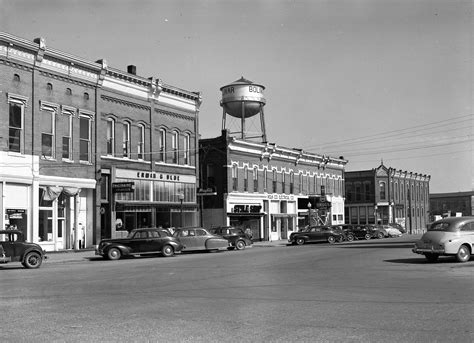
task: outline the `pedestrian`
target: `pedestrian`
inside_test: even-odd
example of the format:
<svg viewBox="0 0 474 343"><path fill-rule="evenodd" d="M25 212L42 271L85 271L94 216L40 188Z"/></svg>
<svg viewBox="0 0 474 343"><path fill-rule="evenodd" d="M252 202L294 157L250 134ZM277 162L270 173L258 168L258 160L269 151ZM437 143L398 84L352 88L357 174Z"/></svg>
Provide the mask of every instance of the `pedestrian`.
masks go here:
<svg viewBox="0 0 474 343"><path fill-rule="evenodd" d="M253 236L252 231L250 228L250 227L247 226L245 230L245 233L250 240L252 240Z"/></svg>
<svg viewBox="0 0 474 343"><path fill-rule="evenodd" d="M81 223L79 223L78 231L79 245L79 249L84 249L85 247L85 228L83 224Z"/></svg>

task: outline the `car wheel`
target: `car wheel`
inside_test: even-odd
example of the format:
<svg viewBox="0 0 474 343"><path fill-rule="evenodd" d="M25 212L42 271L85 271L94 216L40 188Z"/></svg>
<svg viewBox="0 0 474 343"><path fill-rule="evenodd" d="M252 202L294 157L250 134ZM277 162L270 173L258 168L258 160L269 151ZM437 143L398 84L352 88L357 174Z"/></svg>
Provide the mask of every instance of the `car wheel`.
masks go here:
<svg viewBox="0 0 474 343"><path fill-rule="evenodd" d="M373 237L369 234L365 234L364 238L367 240L369 240Z"/></svg>
<svg viewBox="0 0 474 343"><path fill-rule="evenodd" d="M170 245L165 245L162 249L161 251L163 256L166 257L170 257L174 255L174 250L172 246Z"/></svg>
<svg viewBox="0 0 474 343"><path fill-rule="evenodd" d="M381 239L384 238L384 234L382 232L378 232L377 234L377 238Z"/></svg>
<svg viewBox="0 0 474 343"><path fill-rule="evenodd" d="M337 242L340 243L344 241L344 237L343 236L339 236L337 239Z"/></svg>
<svg viewBox="0 0 474 343"><path fill-rule="evenodd" d="M236 251L237 250L241 250L245 249L246 245L244 241L240 240L238 240L235 244Z"/></svg>
<svg viewBox="0 0 474 343"><path fill-rule="evenodd" d="M462 245L459 249L456 255L456 260L459 262L465 262L469 261L470 257L470 250L466 245Z"/></svg>
<svg viewBox="0 0 474 343"><path fill-rule="evenodd" d="M296 244L299 245L303 245L305 243L305 239L303 238L297 238L296 240Z"/></svg>
<svg viewBox="0 0 474 343"><path fill-rule="evenodd" d="M42 262L42 256L37 252L29 252L25 257L23 263L22 263L25 268L32 269L38 268L41 266Z"/></svg>
<svg viewBox="0 0 474 343"><path fill-rule="evenodd" d="M348 240L346 241L352 242L354 240L354 236L352 234L348 234L346 238Z"/></svg>
<svg viewBox="0 0 474 343"><path fill-rule="evenodd" d="M426 259L430 262L436 262L438 260L439 254L433 253L426 253L424 254Z"/></svg>
<svg viewBox="0 0 474 343"><path fill-rule="evenodd" d="M329 236L327 239L328 243L333 244L337 241L336 240L334 236Z"/></svg>
<svg viewBox="0 0 474 343"><path fill-rule="evenodd" d="M110 248L107 253L107 256L109 260L116 260L120 259L121 255L121 253L119 249L117 248Z"/></svg>

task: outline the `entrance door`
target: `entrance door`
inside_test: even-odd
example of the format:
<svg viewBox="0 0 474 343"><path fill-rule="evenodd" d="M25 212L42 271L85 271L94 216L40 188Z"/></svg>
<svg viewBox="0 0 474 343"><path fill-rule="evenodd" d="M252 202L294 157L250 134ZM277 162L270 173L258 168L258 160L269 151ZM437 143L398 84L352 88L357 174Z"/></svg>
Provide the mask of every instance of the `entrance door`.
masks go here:
<svg viewBox="0 0 474 343"><path fill-rule="evenodd" d="M64 249L66 248L65 243L65 238L64 240L65 232L65 219L63 218L58 218L57 223L57 229L56 248L59 249Z"/></svg>
<svg viewBox="0 0 474 343"><path fill-rule="evenodd" d="M281 236L280 236L282 240L288 239L287 224L288 219L286 218L281 218L280 223L281 221L280 228Z"/></svg>

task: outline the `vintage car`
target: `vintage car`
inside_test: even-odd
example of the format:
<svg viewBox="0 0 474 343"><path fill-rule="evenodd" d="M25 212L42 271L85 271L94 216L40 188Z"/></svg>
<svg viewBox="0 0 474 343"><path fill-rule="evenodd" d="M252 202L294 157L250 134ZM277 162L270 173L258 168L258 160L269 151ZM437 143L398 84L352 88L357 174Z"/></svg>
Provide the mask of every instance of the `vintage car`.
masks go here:
<svg viewBox="0 0 474 343"><path fill-rule="evenodd" d="M230 250L234 249L238 250L242 250L248 246L252 246L252 240L247 236L243 230L239 228L235 228L231 226L224 226L210 229L209 232L213 234L221 236L229 241L231 245L229 248Z"/></svg>
<svg viewBox="0 0 474 343"><path fill-rule="evenodd" d="M231 243L226 239L220 236L212 234L204 228L198 227L193 227L191 228L176 228L173 234L173 236L179 240L183 246L183 251L194 251L198 250L215 251L231 247Z"/></svg>
<svg viewBox="0 0 474 343"><path fill-rule="evenodd" d="M179 240L160 229L152 228L145 228L141 229L136 229L131 231L126 238L104 239L101 240L96 249L95 254L110 260L117 260L124 256L130 256L147 255L160 254L166 257L173 256L176 252L180 252L183 247Z"/></svg>
<svg viewBox="0 0 474 343"><path fill-rule="evenodd" d="M24 267L31 269L38 268L42 265L43 260L47 258L44 251L38 244L27 242L24 239L23 231L18 230L0 230L0 263L21 262Z"/></svg>
<svg viewBox="0 0 474 343"><path fill-rule="evenodd" d="M343 224L345 225L341 225L341 227L345 234L347 242L348 241L352 241L355 239L364 239L369 240L374 237L375 233L375 230L371 227L367 225L362 225L354 224L356 225L348 224Z"/></svg>
<svg viewBox="0 0 474 343"><path fill-rule="evenodd" d="M338 229L333 228L325 226L312 226L304 228L300 231L291 233L288 240L290 244L302 245L306 243L319 242L328 242L331 244L345 240L344 239L343 232Z"/></svg>
<svg viewBox="0 0 474 343"><path fill-rule="evenodd" d="M440 255L449 256L454 256L458 262L467 262L473 253L474 241L474 217L449 217L434 222L430 224L426 233L424 233L420 240L416 241L412 251L418 254L423 254L428 261L435 262Z"/></svg>

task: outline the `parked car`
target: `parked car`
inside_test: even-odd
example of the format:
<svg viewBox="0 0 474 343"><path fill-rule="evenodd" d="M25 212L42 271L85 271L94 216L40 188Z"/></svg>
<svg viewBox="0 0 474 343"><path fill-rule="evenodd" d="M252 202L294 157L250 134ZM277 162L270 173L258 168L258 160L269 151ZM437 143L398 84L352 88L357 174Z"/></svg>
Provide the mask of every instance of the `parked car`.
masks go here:
<svg viewBox="0 0 474 343"><path fill-rule="evenodd" d="M352 241L355 239L364 239L368 240L374 237L374 233L375 231L370 226L354 224L345 224L340 226L345 233L346 239L348 241Z"/></svg>
<svg viewBox="0 0 474 343"><path fill-rule="evenodd" d="M402 232L396 228L388 226L384 229L387 231L389 237L398 237L402 236Z"/></svg>
<svg viewBox="0 0 474 343"><path fill-rule="evenodd" d="M398 230L403 234L407 233L406 232L406 230L401 224L397 223L389 223L388 226L394 228Z"/></svg>
<svg viewBox="0 0 474 343"><path fill-rule="evenodd" d="M231 247L231 243L226 239L220 236L212 234L207 230L203 228L197 227L195 228L179 228L175 229L173 236L181 242L183 246L183 251L193 251L198 250L215 251Z"/></svg>
<svg viewBox="0 0 474 343"><path fill-rule="evenodd" d="M449 217L436 221L429 225L427 232L423 234L420 240L416 241L412 251L418 254L423 254L428 261L435 262L439 256L454 256L458 262L467 262L473 253L474 243L474 217Z"/></svg>
<svg viewBox="0 0 474 343"><path fill-rule="evenodd" d="M160 229L152 228L144 228L142 229L136 229L131 231L126 238L105 239L101 240L96 249L95 254L111 260L117 260L124 256L132 256L158 254L158 253L166 257L173 256L176 252L180 252L183 248L183 246L179 240Z"/></svg>
<svg viewBox="0 0 474 343"><path fill-rule="evenodd" d="M384 238L389 237L389 234L386 228L386 226L382 225L374 225L368 224L370 225L366 225L373 231L373 238L377 238L380 239Z"/></svg>
<svg viewBox="0 0 474 343"><path fill-rule="evenodd" d="M232 250L232 249L241 250L245 249L245 247L252 245L252 241L243 230L239 228L235 228L231 226L224 226L210 229L209 232L213 234L221 236L229 241L230 245L229 249Z"/></svg>
<svg viewBox="0 0 474 343"><path fill-rule="evenodd" d="M299 231L291 233L288 241L292 244L302 245L306 243L319 242L328 242L333 245L335 242L344 240L343 232L338 229L326 226L310 226Z"/></svg>
<svg viewBox="0 0 474 343"><path fill-rule="evenodd" d="M38 244L34 243L26 242L22 231L18 230L0 230L0 263L21 262L24 267L30 269L39 268L44 260L47 259L45 252Z"/></svg>

